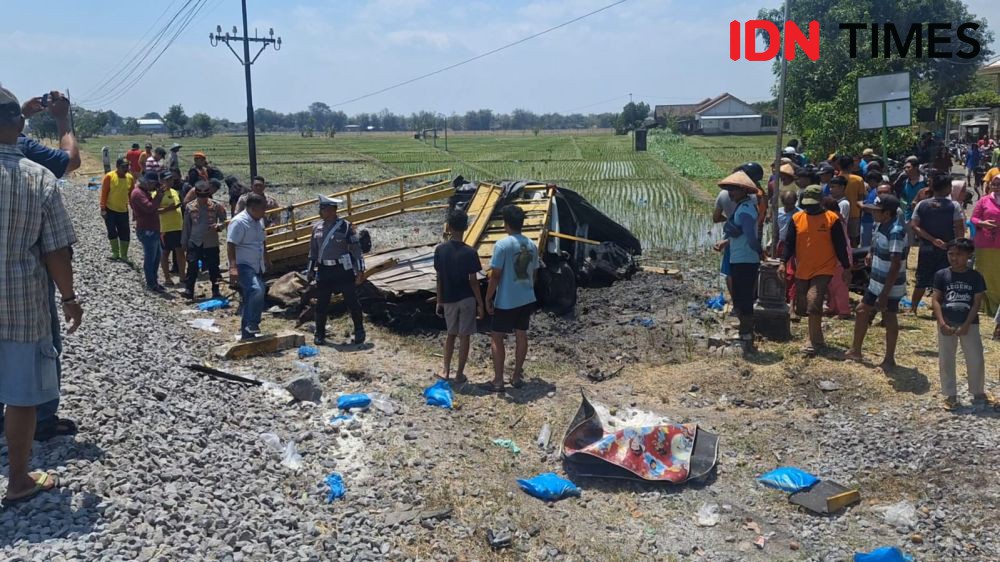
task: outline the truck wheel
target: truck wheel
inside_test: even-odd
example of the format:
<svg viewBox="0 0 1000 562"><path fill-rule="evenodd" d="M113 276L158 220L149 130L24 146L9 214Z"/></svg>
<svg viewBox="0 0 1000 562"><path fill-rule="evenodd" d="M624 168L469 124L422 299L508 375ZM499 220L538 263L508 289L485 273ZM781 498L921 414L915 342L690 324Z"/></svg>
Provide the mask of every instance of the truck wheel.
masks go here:
<svg viewBox="0 0 1000 562"><path fill-rule="evenodd" d="M560 315L570 312L574 307L577 301L577 290L576 275L572 268L565 262L561 262L556 266L547 268L539 272L539 285L536 291L542 305Z"/></svg>

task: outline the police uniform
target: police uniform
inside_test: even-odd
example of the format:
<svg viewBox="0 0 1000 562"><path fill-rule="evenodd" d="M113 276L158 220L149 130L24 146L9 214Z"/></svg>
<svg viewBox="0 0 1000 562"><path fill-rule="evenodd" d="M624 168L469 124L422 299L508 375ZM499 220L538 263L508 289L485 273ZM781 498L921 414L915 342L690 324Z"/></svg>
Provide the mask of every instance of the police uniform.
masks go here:
<svg viewBox="0 0 1000 562"><path fill-rule="evenodd" d="M361 305L357 295L355 283L356 277L364 271L364 263L359 238L353 226L346 220L339 217L331 221L320 221L314 224L310 242L309 263L309 272L317 269L317 303L315 312L316 322L315 337L318 343L322 343L326 336L326 327L327 315L330 299L333 293L341 293L354 323L355 343L362 343L365 338ZM319 198L320 206L339 206L340 200L321 196Z"/></svg>

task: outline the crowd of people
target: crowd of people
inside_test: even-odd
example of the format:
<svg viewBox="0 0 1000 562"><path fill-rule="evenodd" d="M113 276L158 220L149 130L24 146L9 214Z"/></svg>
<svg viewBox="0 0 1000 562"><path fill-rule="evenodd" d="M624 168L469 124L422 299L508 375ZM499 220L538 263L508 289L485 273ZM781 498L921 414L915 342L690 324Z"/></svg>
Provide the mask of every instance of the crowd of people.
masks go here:
<svg viewBox="0 0 1000 562"><path fill-rule="evenodd" d="M955 384L955 353L960 344L968 367L969 389L975 403L997 404L984 390L983 347L979 332L979 311L995 317L994 339L1000 339L1000 157L995 139L982 138L974 148L990 167L982 174L983 192L972 195L963 173L953 174L951 157L934 149L924 135L921 155L907 157L900 172L891 175L880 157L870 148L858 155L834 154L814 165L800 152L798 142L791 141L763 187L763 167L750 161L720 181L714 219L723 224L723 238L714 247L723 254L721 267L732 301L733 314L739 318L739 337L752 344L757 279L763 258L778 260L779 274L784 276L793 321L806 317L809 332L802 353L811 357L826 348L822 322L824 315L854 320L854 337L845 359L861 362L864 339L878 314L885 329L885 352L878 368L888 372L896 366L900 306L914 316L930 291L930 309L938 327L939 368L945 408L953 409L959 404ZM779 235L769 249L762 244L764 226L770 217L769 200L776 195L781 203L775 215ZM915 258L910 302L906 304L908 259L912 248ZM863 297L852 311L849 294L852 285ZM967 206L975 205L967 217Z"/></svg>

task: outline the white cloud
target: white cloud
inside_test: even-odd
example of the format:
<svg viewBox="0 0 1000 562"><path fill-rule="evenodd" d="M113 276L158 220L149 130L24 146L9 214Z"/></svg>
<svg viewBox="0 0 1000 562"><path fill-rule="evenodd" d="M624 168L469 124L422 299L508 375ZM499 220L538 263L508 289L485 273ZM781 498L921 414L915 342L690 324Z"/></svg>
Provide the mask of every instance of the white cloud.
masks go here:
<svg viewBox="0 0 1000 562"><path fill-rule="evenodd" d="M386 38L390 44L409 47L424 45L432 46L438 49L443 49L451 45L448 33L422 30L401 30L387 33Z"/></svg>

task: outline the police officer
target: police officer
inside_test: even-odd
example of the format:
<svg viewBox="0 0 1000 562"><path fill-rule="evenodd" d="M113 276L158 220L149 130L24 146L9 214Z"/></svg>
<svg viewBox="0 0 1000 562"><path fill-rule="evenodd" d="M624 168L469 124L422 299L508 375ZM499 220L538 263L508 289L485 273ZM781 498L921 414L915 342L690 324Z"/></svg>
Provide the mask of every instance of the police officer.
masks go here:
<svg viewBox="0 0 1000 562"><path fill-rule="evenodd" d="M325 345L327 313L332 293L341 293L354 323L354 344L362 344L366 337L361 306L354 286L362 282L361 274L364 270L364 263L358 236L353 226L346 220L338 217L337 212L342 200L319 195L319 211L321 220L314 224L310 243L309 262L307 276L310 283L316 276L318 293L315 313L316 319L315 344Z"/></svg>

